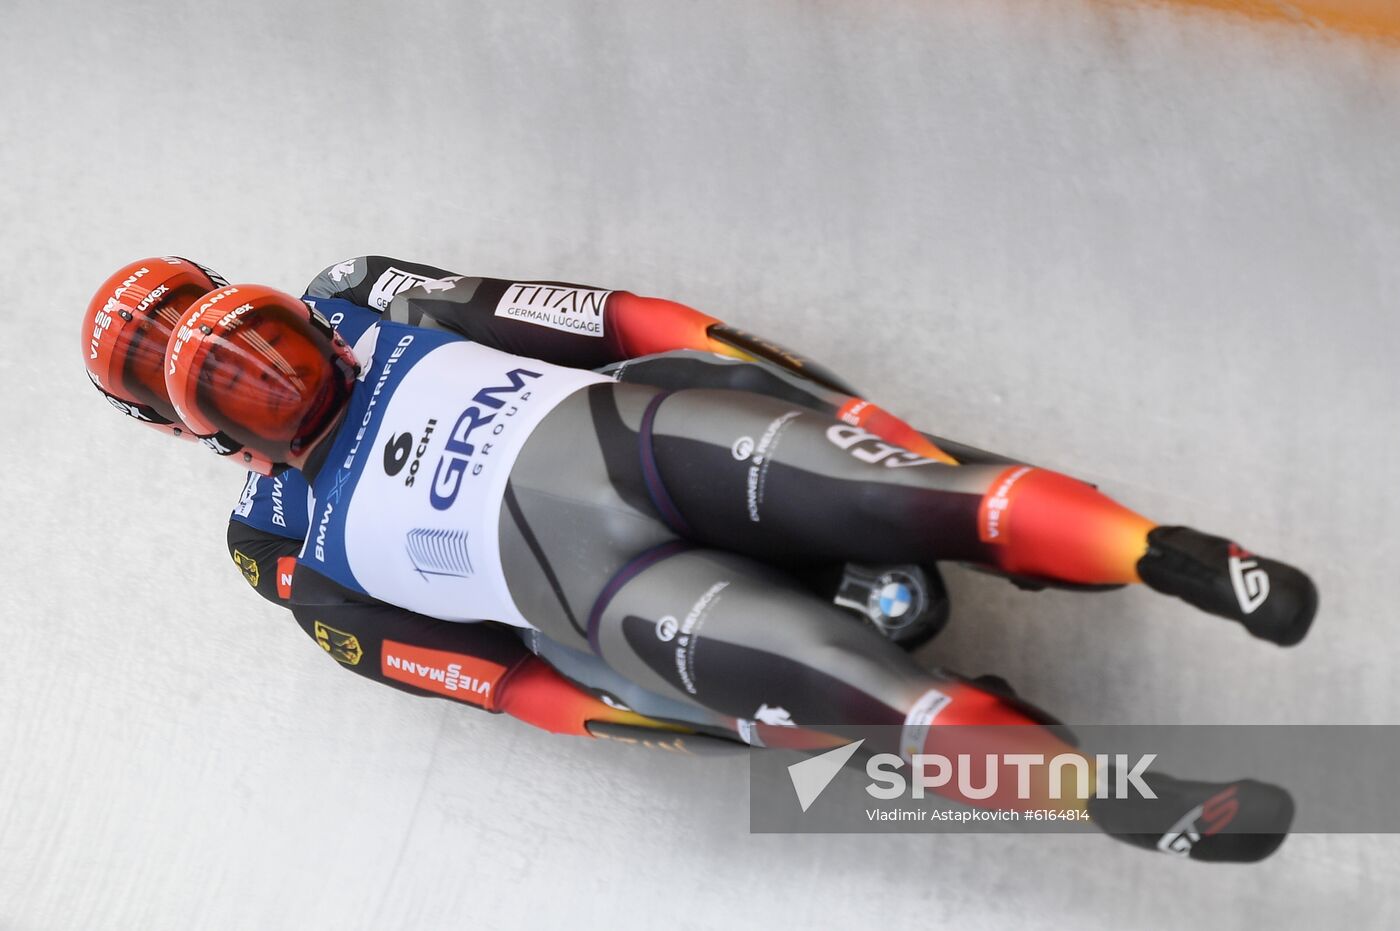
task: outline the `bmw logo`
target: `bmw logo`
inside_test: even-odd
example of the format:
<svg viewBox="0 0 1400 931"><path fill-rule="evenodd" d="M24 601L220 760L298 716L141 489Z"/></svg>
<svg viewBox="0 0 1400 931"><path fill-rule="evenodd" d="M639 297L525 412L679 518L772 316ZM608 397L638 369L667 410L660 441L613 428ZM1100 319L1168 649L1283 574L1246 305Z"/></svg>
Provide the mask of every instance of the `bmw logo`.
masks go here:
<svg viewBox="0 0 1400 931"><path fill-rule="evenodd" d="M912 596L908 586L899 582L891 582L884 585L878 592L878 603L880 611L886 616L892 618L898 618L906 612L912 603Z"/></svg>
<svg viewBox="0 0 1400 931"><path fill-rule="evenodd" d="M920 614L927 608L927 596L918 579L906 572L895 570L882 574L871 588L867 603L868 614L877 626L890 631L904 628L917 622Z"/></svg>

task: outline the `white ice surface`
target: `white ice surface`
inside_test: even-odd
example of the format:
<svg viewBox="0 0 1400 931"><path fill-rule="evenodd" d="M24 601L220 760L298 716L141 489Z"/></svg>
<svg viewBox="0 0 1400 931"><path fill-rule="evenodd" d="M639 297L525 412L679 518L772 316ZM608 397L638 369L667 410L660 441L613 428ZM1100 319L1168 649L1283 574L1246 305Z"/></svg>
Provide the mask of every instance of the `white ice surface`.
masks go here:
<svg viewBox="0 0 1400 931"><path fill-rule="evenodd" d="M167 251L197 257L232 276L297 288L325 263L366 251L413 257L478 274L556 277L670 296L786 341L834 365L891 408L936 431L1086 476L1151 515L1222 531L1311 569L1324 595L1313 638L1287 652L1141 589L1101 596L1033 595L954 570L955 622L924 658L972 673L998 671L1036 701L1074 722L1397 722L1397 402L1400 398L1400 50L1212 15L1045 0L955 2L261 2L246 4L5 0L0 5L0 394L7 412L0 449L0 929L575 927L1396 927L1400 844L1392 837L1298 836L1258 868L1208 868L1139 853L1100 838L749 836L745 767L554 738L447 703L412 699L339 671L276 609L257 600L228 561L221 534L241 478L202 451L143 433L105 407L81 374L77 322L91 290L122 261Z"/></svg>

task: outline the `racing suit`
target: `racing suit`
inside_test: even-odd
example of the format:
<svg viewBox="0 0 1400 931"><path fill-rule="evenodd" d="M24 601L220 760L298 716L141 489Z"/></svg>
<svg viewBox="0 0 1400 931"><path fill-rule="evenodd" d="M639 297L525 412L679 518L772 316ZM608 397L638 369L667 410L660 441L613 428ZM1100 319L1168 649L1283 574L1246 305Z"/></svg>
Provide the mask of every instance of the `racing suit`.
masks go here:
<svg viewBox="0 0 1400 931"><path fill-rule="evenodd" d="M919 433L807 361L674 302L564 283L471 278L394 260L364 256L329 268L309 287L307 298L330 317L341 305L378 307L388 317L351 341L364 367L344 422L305 465L311 505L304 524L259 557L281 561L274 578L303 626L339 663L398 687L509 712L509 686L533 693L548 664L525 666L544 643L603 660L623 681L681 705L699 733L735 733L752 744L820 746L823 728L852 723L896 725L897 737L866 752L974 749L952 725L1015 725L1002 740L977 727L977 751L1075 754L1051 720L1002 690L940 670L924 670L894 646L803 589L780 567L817 561L968 561L1034 580L1095 587L1132 582L1151 524L1081 482ZM761 372L699 356L632 361L637 355L688 348L778 366ZM976 804L1048 806L1043 785L1027 799L996 794ZM246 575L253 540L229 540ZM724 381L754 379L772 388L762 396ZM691 363L722 387L697 388ZM585 718L571 732L598 733ZM623 703L600 689L611 712ZM649 722L615 718L622 728Z"/></svg>
<svg viewBox="0 0 1400 931"><path fill-rule="evenodd" d="M453 624L386 604L357 603L293 610L299 624L335 662L361 675L414 694L444 697L492 711L502 711L552 731L628 738L635 726L640 739L674 748L705 748L704 742L681 735L681 729L728 736L752 731L732 718L649 692L624 679L592 656L535 634L522 638L517 630L492 623ZM593 340L552 339L546 326L544 346L511 334L519 328L504 319L494 334L478 320L471 328L492 341L566 357L578 366L623 357L602 369L616 379L670 388L701 386L756 391L834 415L852 396L831 373L785 350L674 303L608 291L596 322L584 318L577 326L611 334L607 349L598 350ZM251 472L228 527L228 551L247 581L268 601L289 607L296 554L308 530L309 489L300 473L290 470L270 479ZM362 256L325 268L303 295L353 344L399 294L415 286L455 278L442 269L385 257ZM399 314L428 329L442 326L433 319L405 308ZM669 348L678 343L696 347L631 359L628 353ZM489 292L503 294L513 283L486 279ZM646 712L646 720L627 713L629 707Z"/></svg>

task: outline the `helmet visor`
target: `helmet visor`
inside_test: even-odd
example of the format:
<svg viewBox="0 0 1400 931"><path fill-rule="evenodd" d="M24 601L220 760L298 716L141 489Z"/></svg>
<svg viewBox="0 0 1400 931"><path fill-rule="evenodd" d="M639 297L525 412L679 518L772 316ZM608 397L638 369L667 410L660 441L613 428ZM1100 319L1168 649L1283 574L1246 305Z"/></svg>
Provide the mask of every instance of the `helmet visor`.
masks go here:
<svg viewBox="0 0 1400 931"><path fill-rule="evenodd" d="M341 410L354 382L354 372L333 345L331 331L305 309L271 305L224 323L201 341L202 358L198 361L194 400L200 416L228 437L278 463L302 452L307 442L319 436Z"/></svg>

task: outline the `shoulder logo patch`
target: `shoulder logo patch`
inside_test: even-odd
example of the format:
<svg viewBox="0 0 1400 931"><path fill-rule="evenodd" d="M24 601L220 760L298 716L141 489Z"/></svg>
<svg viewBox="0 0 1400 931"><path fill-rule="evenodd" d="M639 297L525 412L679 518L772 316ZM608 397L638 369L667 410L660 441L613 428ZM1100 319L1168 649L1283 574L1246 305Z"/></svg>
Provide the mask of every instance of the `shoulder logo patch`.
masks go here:
<svg viewBox="0 0 1400 931"><path fill-rule="evenodd" d="M314 624L314 632L317 643L338 662L347 666L356 666L363 658L363 651L356 636L330 627L318 620Z"/></svg>
<svg viewBox="0 0 1400 931"><path fill-rule="evenodd" d="M419 275L391 266L382 273L373 286L368 298L369 305L381 311L386 310L395 295L431 280L425 276Z"/></svg>
<svg viewBox="0 0 1400 931"><path fill-rule="evenodd" d="M260 579L260 570L257 561L237 550L233 551L233 559L245 578L252 587L256 588Z"/></svg>

